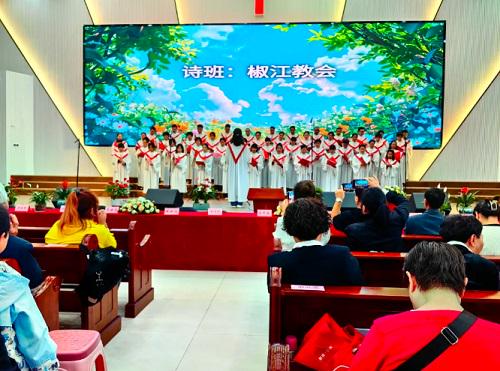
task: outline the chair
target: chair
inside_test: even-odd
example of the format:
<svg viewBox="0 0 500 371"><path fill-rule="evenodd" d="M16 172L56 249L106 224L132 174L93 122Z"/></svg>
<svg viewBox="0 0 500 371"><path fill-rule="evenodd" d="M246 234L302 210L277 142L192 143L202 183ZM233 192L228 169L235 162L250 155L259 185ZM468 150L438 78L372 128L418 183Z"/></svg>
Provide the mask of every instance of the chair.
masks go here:
<svg viewBox="0 0 500 371"><path fill-rule="evenodd" d="M60 363L60 370L73 371L90 371L94 370L94 364L96 371L107 371L106 363L103 351L103 345L101 341L99 332L91 330L58 330L49 332L51 337L57 345L57 357Z"/></svg>

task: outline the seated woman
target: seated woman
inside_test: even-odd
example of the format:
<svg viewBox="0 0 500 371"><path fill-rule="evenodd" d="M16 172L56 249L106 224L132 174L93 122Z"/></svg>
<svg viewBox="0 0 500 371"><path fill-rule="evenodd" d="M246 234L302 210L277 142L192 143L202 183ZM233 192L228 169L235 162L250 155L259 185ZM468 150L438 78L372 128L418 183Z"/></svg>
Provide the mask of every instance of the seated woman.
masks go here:
<svg viewBox="0 0 500 371"><path fill-rule="evenodd" d="M282 282L292 284L315 285L358 286L364 283L358 262L351 254L348 247L327 245L323 247L322 236L330 230L330 214L319 200L312 198L303 198L289 204L284 215L284 227L286 232L294 238L295 244L292 251L278 253L268 257L268 267L282 267Z"/></svg>
<svg viewBox="0 0 500 371"><path fill-rule="evenodd" d="M354 358L351 370L396 370L434 339L447 335L454 341L454 335L444 330L462 313L461 298L464 293L467 282L464 259L461 253L454 247L444 243L423 241L419 243L410 251L405 260L404 269L409 279L409 294L414 310L380 318L375 321ZM498 345L500 341L500 325L477 318L472 325L455 344L433 357L427 358L427 363L417 369L425 368L426 371L439 370L500 370L500 357L498 357ZM442 343L448 344L445 338Z"/></svg>
<svg viewBox="0 0 500 371"><path fill-rule="evenodd" d="M484 246L481 255L500 255L500 210L498 197L492 200L485 200L478 202L474 210L474 216L480 221L483 226L482 233Z"/></svg>
<svg viewBox="0 0 500 371"><path fill-rule="evenodd" d="M281 216L277 219L275 231L273 233L275 240L275 246L283 251L290 251L293 247L296 241L285 231L283 223L283 216L289 204L289 200L286 199L280 202ZM294 187L293 191L295 200L309 197L313 198L317 197L315 184L310 180L305 180L297 183ZM328 244L330 237L330 229L328 232L322 235L322 245Z"/></svg>
<svg viewBox="0 0 500 371"><path fill-rule="evenodd" d="M361 212L364 216L363 220L346 226L344 230L347 236L347 244L352 251L404 251L404 246L401 235L404 227L409 216L409 201L404 197L393 192L389 192L385 195L380 187L377 178L369 178L370 187L363 192L361 199ZM393 212L389 210L387 202L397 206Z"/></svg>
<svg viewBox="0 0 500 371"><path fill-rule="evenodd" d="M90 192L82 190L71 192L66 201L66 207L61 217L50 229L45 237L45 243L64 244L80 244L83 238L87 234L93 234L97 236L100 247L116 247L117 243L113 235L108 228L106 224L106 214L104 210L98 210L98 201L96 196Z"/></svg>
<svg viewBox="0 0 500 371"><path fill-rule="evenodd" d="M8 357L13 360L21 371L34 370L46 371L51 370L58 370L58 362L56 356L56 346L49 336L47 327L30 291L27 279L23 277L5 263L0 261L0 339L5 345ZM9 238L10 221L8 212L0 206L0 254L6 248Z"/></svg>

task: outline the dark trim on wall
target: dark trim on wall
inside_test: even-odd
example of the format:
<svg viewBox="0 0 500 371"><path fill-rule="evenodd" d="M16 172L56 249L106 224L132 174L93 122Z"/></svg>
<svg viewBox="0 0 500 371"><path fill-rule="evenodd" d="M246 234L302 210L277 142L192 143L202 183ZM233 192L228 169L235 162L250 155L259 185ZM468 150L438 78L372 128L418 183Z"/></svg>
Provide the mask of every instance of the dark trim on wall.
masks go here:
<svg viewBox="0 0 500 371"><path fill-rule="evenodd" d="M345 12L348 0L345 0L344 2L344 6L343 8L341 17L340 22L342 22L344 17Z"/></svg>
<svg viewBox="0 0 500 371"><path fill-rule="evenodd" d="M442 5L445 0L441 0L441 1L437 10L434 16L433 20L436 20L436 18L440 10Z"/></svg>
<svg viewBox="0 0 500 371"><path fill-rule="evenodd" d="M178 14L177 2L176 0L172 0L174 1L176 16L178 25L179 23L180 25L179 12Z"/></svg>
<svg viewBox="0 0 500 371"><path fill-rule="evenodd" d="M96 25L95 24L95 23L91 13L89 9L87 4L87 0L84 0L84 3L89 16L92 22L92 24Z"/></svg>

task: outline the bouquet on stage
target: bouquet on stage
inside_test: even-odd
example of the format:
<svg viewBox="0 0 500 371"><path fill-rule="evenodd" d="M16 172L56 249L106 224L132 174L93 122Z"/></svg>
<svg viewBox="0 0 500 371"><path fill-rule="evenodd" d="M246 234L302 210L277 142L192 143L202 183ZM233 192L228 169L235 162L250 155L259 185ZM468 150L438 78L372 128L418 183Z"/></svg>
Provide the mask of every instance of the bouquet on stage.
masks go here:
<svg viewBox="0 0 500 371"><path fill-rule="evenodd" d="M193 201L193 203L198 204L200 200L203 200L205 204L210 199L216 199L217 195L216 191L208 178L204 180L197 186L193 187L192 191L190 192L190 196Z"/></svg>
<svg viewBox="0 0 500 371"><path fill-rule="evenodd" d="M148 200L144 197L140 197L136 199L130 199L124 204L120 207L120 212L129 213L133 215L142 214L155 214L159 213L159 210L152 201Z"/></svg>
<svg viewBox="0 0 500 371"><path fill-rule="evenodd" d="M120 181L116 180L115 182L110 182L106 185L105 190L105 191L113 200L119 198L128 198L130 191L128 179L124 179L124 181Z"/></svg>

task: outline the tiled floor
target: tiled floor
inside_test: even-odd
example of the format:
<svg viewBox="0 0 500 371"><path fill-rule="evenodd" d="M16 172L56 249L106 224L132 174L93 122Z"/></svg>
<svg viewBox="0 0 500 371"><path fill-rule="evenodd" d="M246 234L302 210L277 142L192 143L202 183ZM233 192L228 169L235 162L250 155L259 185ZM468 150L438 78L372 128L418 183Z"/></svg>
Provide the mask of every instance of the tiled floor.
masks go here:
<svg viewBox="0 0 500 371"><path fill-rule="evenodd" d="M154 271L155 300L135 319L122 318L122 331L104 348L109 371L143 370L222 371L242 371L251 370L262 371L266 369L268 330L268 296L266 286L266 277L263 273L215 272L189 271ZM120 303L126 303L127 287L123 284L120 288Z"/></svg>

